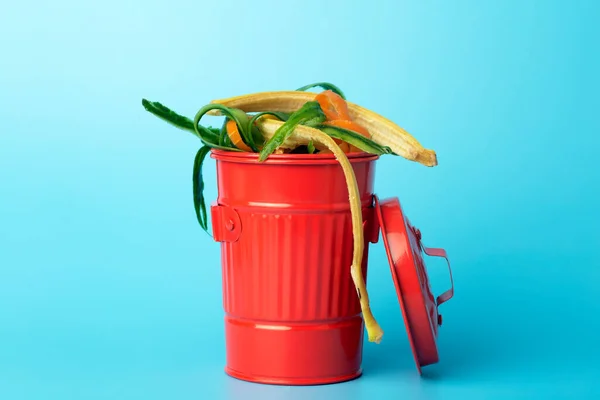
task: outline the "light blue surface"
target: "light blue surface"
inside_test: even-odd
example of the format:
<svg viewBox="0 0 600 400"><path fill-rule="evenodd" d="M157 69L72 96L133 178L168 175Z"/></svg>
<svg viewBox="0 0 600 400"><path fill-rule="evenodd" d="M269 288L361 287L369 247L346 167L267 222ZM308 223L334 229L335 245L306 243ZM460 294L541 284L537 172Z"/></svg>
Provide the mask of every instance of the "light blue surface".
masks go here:
<svg viewBox="0 0 600 400"><path fill-rule="evenodd" d="M55 2L12 2L3 5L0 14L0 399L204 399L241 398L414 399L599 398L598 333L599 238L599 102L598 3L591 1L557 2L550 1L368 2L358 7L346 2L205 2L107 1L92 3L59 0ZM441 309L444 319L440 340L441 363L426 368L424 378L417 377L381 241L372 251L369 286L374 313L387 333L381 345L366 343L363 378L346 384L309 388L272 387L244 383L225 377L219 248L196 224L191 197L191 167L199 143L192 135L174 129L142 110L141 97L157 100L189 116L212 99L256 91L291 89L316 81L330 81L340 86L351 100L390 117L439 154L439 166L431 169L397 158L380 159L375 186L380 197L399 196L410 218L422 230L426 245L447 248L453 264L457 295ZM431 259L429 266L435 292L442 292L448 283L443 263ZM208 200L216 197L213 160L205 165Z"/></svg>

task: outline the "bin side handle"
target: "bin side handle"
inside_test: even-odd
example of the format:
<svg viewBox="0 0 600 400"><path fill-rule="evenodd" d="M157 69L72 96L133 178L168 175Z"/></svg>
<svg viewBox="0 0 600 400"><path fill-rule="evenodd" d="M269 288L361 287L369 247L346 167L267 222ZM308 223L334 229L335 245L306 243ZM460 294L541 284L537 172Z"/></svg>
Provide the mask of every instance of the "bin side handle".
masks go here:
<svg viewBox="0 0 600 400"><path fill-rule="evenodd" d="M211 214L213 230L213 237L216 242L236 242L239 238L241 234L242 228L241 220L236 210L232 207L216 204L211 205Z"/></svg>
<svg viewBox="0 0 600 400"><path fill-rule="evenodd" d="M378 206L377 201L377 196L373 194L371 200L371 202L367 208L363 209L363 229L365 233L365 237L369 242L374 244L378 243L380 228L380 222L376 211L377 211L376 207Z"/></svg>

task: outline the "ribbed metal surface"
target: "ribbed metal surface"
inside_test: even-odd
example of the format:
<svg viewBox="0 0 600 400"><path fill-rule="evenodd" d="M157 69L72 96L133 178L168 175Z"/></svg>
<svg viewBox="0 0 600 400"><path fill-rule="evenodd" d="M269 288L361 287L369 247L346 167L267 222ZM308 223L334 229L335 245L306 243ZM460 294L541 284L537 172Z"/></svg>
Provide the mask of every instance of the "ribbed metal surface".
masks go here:
<svg viewBox="0 0 600 400"><path fill-rule="evenodd" d="M352 231L350 215L346 213L291 215L240 212L244 233L238 242L225 245L222 263L224 271L223 279L224 309L229 316L264 321L300 322L305 321L321 321L351 317L360 313L360 307L350 274L350 267L352 260Z"/></svg>

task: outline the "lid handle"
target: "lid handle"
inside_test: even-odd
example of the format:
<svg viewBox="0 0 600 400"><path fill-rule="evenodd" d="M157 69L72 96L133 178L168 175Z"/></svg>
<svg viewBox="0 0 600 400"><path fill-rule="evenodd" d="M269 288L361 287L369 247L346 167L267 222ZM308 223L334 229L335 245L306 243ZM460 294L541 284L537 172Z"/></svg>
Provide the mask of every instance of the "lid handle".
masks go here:
<svg viewBox="0 0 600 400"><path fill-rule="evenodd" d="M430 248L422 246L424 253L430 256L439 257L446 259L448 266L451 284L451 288L437 297L436 302L438 306L446 302L452 298L454 294L454 289L452 273L450 263L445 250L440 248Z"/></svg>

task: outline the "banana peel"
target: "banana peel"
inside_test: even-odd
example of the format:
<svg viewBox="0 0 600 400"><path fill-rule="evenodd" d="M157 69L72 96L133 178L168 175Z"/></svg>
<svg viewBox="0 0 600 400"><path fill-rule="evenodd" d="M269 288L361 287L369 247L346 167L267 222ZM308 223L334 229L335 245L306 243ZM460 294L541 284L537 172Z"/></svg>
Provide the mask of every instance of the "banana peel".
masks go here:
<svg viewBox="0 0 600 400"><path fill-rule="evenodd" d="M412 135L392 121L373 111L351 102L347 102L349 113L352 120L367 129L371 135L371 139L377 144L390 147L395 154L429 167L438 165L436 152L423 147ZM236 108L246 112L274 111L279 112L292 113L298 110L308 101L314 101L315 93L296 91L271 91L269 92L260 92L214 100L210 103L219 104L232 108ZM207 113L211 115L221 115L217 109Z"/></svg>
<svg viewBox="0 0 600 400"><path fill-rule="evenodd" d="M379 344L383 336L383 331L371 312L369 298L361 267L364 251L364 236L360 196L354 171L346 155L330 136L317 129L302 125L298 125L286 141L292 144L306 145L312 141L317 146L322 146L331 151L342 167L346 180L349 195L350 209L352 217L352 228L354 244L353 256L351 268L351 276L357 292L369 341ZM256 123L267 140L275 135L276 131L283 125L282 121L265 118L259 118Z"/></svg>

